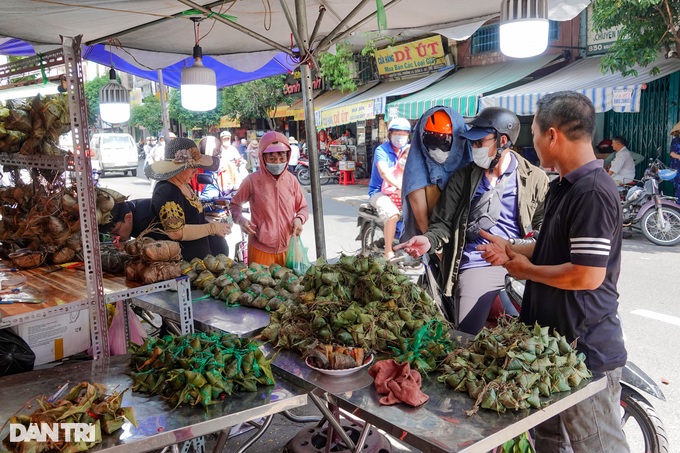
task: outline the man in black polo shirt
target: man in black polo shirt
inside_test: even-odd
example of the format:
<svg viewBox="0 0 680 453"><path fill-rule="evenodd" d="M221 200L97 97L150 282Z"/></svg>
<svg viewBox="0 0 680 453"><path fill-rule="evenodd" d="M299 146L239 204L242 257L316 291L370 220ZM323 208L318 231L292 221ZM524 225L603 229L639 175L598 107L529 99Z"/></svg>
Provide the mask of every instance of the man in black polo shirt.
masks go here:
<svg viewBox="0 0 680 453"><path fill-rule="evenodd" d="M578 338L577 349L586 354L586 363L595 376L606 376L608 387L604 390L536 427L536 452L562 452L570 444L574 452L628 452L629 448L620 425L620 384L621 370L627 359L620 321L617 315L618 303L617 283L621 259L622 219L618 193L614 182L603 168L602 161L595 158L592 142L595 125L595 111L590 99L576 92L557 92L538 100L538 109L532 125L533 142L543 167L556 167L560 177L552 182L546 197L544 221L536 244L510 246L504 239L482 232L491 242L480 247L485 258L493 264L504 266L511 276L528 281L520 317L523 322L552 327L571 341Z"/></svg>

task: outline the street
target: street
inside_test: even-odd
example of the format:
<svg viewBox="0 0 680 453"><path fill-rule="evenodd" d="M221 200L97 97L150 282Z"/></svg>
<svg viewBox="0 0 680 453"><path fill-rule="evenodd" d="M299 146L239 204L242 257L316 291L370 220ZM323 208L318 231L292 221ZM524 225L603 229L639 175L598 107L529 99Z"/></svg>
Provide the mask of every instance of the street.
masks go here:
<svg viewBox="0 0 680 453"><path fill-rule="evenodd" d="M629 361L633 362L652 378L666 396L666 403L645 394L664 424L669 438L670 451L677 451L680 444L680 391L676 387L680 386L680 353L680 305L678 301L680 285L673 272L680 261L680 247L660 247L651 243L638 233L634 233L633 238L624 240L621 274L619 280L620 305L619 312L623 322ZM328 185L322 187L327 258L337 257L342 252L353 254L359 247L359 242L355 240L358 233L356 225L357 210L360 203L367 201L366 186L350 186ZM100 181L101 185L117 190L133 199L150 197L150 182L138 177L107 176ZM303 243L309 248L310 262L316 258L313 225L311 217L302 234ZM227 239L232 255L235 243L241 240L240 230L236 226ZM307 199L311 209L311 199L308 194ZM257 443L253 451L259 451ZM642 451L632 447L633 452ZM662 379L667 380L668 384L663 384Z"/></svg>

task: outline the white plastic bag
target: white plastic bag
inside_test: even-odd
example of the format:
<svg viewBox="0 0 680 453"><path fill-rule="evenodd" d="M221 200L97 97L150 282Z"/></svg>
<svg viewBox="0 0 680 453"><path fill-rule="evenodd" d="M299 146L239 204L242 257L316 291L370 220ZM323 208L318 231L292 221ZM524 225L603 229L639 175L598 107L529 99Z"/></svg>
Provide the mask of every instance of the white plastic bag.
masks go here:
<svg viewBox="0 0 680 453"><path fill-rule="evenodd" d="M116 304L115 313L112 319L109 329L109 344L111 356L127 354L127 344L125 335L124 302L119 300ZM130 342L138 344L142 344L148 335L140 320L129 306L128 309L128 315L130 334Z"/></svg>

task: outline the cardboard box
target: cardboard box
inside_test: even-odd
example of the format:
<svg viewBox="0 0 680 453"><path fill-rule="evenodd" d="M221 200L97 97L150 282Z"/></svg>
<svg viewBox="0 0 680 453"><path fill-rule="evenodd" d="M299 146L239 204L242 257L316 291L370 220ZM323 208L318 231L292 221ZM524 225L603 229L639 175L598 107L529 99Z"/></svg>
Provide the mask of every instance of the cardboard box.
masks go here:
<svg viewBox="0 0 680 453"><path fill-rule="evenodd" d="M344 171L354 171L355 169L355 162L353 161L339 161L339 170Z"/></svg>
<svg viewBox="0 0 680 453"><path fill-rule="evenodd" d="M36 355L35 365L39 365L57 360L87 350L90 346L89 309L86 309L30 322L15 327L16 333L26 341Z"/></svg>

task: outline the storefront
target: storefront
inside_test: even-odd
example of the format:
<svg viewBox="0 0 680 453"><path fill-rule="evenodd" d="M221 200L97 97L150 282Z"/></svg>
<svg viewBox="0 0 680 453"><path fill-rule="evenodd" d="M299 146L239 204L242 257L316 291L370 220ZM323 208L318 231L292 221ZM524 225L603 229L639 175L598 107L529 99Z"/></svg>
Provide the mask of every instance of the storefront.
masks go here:
<svg viewBox="0 0 680 453"><path fill-rule="evenodd" d="M372 149L385 137L385 127L380 127L386 115L386 106L389 101L420 91L448 75L452 71L451 57L446 51L446 46L441 36L435 36L379 50L374 53L380 81L363 86L349 97L324 107L316 106L316 123L318 128L330 132L337 141L330 146L339 147L338 154L346 154L348 158L364 162L370 162Z"/></svg>
<svg viewBox="0 0 680 453"><path fill-rule="evenodd" d="M480 98L480 108L498 106L510 109L518 115L528 117L523 120L523 127L536 112L536 104L539 99L549 93L564 90L580 92L592 101L598 114L595 142L617 135L622 135L627 139L629 148L649 158L656 157L657 148L667 151L669 141L669 130L678 120L678 105L670 100L676 99L680 83L680 59L660 59L655 64L659 70L658 74L650 75L651 64L648 68L636 67L637 75L624 77L619 73L615 74L609 73L603 74L600 65L601 57L589 57L577 61L536 81L514 88ZM644 170L644 163L637 167L638 175Z"/></svg>
<svg viewBox="0 0 680 453"><path fill-rule="evenodd" d="M451 76L423 90L387 105L388 118L401 117L413 120L419 119L425 111L435 106L440 105L451 107L465 117L471 117L476 114L478 107L478 101L483 95L521 81L556 58L556 55L542 55L537 57L510 61L489 65L459 69Z"/></svg>

